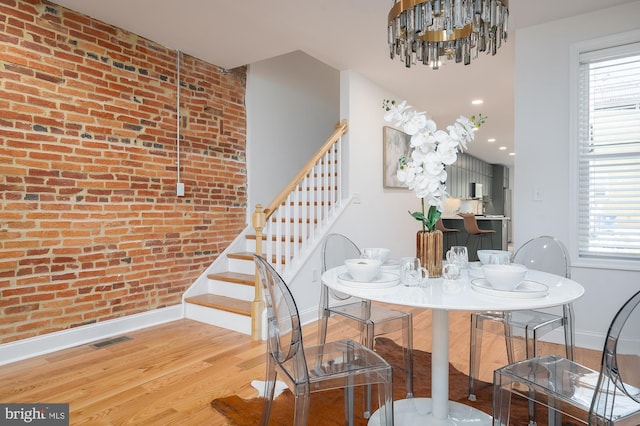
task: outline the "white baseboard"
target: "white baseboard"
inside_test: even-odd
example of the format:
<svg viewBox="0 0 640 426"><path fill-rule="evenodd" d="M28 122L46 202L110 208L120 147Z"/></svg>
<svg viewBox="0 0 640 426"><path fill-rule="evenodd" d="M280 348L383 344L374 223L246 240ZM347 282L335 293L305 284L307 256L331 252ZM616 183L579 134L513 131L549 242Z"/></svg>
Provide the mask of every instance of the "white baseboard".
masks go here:
<svg viewBox="0 0 640 426"><path fill-rule="evenodd" d="M579 348L592 349L590 350L602 351L605 338L605 335L588 332L581 330L575 330L575 346ZM540 340L558 344L564 345L565 341L564 336L564 328L559 327L540 337Z"/></svg>
<svg viewBox="0 0 640 426"><path fill-rule="evenodd" d="M169 307L88 325L25 339L0 345L0 365L6 364L92 342L128 332L184 318L182 304Z"/></svg>
<svg viewBox="0 0 640 426"><path fill-rule="evenodd" d="M317 307L312 307L305 310L306 311L299 312L301 325L302 324L304 326L317 321L319 317L318 316L319 311Z"/></svg>

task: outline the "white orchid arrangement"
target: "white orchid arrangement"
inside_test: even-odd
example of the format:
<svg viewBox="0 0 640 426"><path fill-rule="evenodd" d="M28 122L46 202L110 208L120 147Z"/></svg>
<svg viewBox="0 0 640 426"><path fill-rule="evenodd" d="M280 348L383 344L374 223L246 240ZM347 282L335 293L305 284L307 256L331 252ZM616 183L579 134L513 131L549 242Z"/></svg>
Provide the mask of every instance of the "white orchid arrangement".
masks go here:
<svg viewBox="0 0 640 426"><path fill-rule="evenodd" d="M461 115L453 125L448 126L446 131L437 129L436 123L423 112L418 112L414 110L404 101L398 104L393 100L383 100L384 120L402 128L404 132L411 136L410 145L413 149L410 158L400 157L397 175L398 179L414 192L421 199L422 211L410 213L414 218L422 223L423 231L433 231L441 215L443 208L443 203L448 196L445 185L447 178L446 166L455 163L458 153L467 149L467 143L474 140L474 129L484 123L487 117L481 116L468 118ZM430 208L425 216L425 200Z"/></svg>

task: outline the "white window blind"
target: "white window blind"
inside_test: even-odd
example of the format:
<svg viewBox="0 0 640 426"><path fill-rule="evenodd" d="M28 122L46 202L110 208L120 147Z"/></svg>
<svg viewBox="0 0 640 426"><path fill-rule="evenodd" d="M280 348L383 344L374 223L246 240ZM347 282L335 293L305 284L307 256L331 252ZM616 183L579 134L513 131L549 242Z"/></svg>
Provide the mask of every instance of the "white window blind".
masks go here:
<svg viewBox="0 0 640 426"><path fill-rule="evenodd" d="M623 260L640 260L640 42L611 48L579 53L578 112L578 240L578 257Z"/></svg>

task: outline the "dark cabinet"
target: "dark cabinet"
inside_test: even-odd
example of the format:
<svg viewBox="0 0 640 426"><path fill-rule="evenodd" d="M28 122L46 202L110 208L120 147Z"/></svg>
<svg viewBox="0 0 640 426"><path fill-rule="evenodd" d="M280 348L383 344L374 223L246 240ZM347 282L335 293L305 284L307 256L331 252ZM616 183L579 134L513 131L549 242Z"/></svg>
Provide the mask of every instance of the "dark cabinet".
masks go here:
<svg viewBox="0 0 640 426"><path fill-rule="evenodd" d="M503 165L493 165L492 195L490 205L487 206L487 212L493 214L505 214L505 206L507 190L509 186L509 168Z"/></svg>
<svg viewBox="0 0 640 426"><path fill-rule="evenodd" d="M509 170L507 166L497 164L493 166L493 180L496 187L505 188L509 188Z"/></svg>
<svg viewBox="0 0 640 426"><path fill-rule="evenodd" d="M472 197L470 183L476 183L481 184L483 188L483 195L490 197L492 192L492 179L493 172L492 165L470 155L464 153L458 155L457 161L452 165L446 167L448 177L446 185L447 190L451 197L465 199Z"/></svg>

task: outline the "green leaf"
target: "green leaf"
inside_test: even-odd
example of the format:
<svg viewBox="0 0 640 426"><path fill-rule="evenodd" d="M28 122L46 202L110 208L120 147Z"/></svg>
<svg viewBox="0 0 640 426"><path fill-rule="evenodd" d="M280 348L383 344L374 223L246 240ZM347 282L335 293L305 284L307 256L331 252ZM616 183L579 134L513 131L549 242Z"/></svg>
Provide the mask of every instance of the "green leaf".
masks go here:
<svg viewBox="0 0 640 426"><path fill-rule="evenodd" d="M436 206L429 206L426 217L424 213L425 207L424 199L421 199L422 207L422 211L410 212L409 213L411 216L422 224L423 231L431 232L435 230L437 221L441 218L441 212L437 210Z"/></svg>
<svg viewBox="0 0 640 426"><path fill-rule="evenodd" d="M434 206L430 206L427 217L426 222L427 229L431 232L435 230L436 226L436 224L440 218L441 216L441 212L437 210L438 209Z"/></svg>
<svg viewBox="0 0 640 426"><path fill-rule="evenodd" d="M427 219L422 212L417 211L412 213L412 212L409 211L409 214L417 220L424 223L426 226L427 222Z"/></svg>

